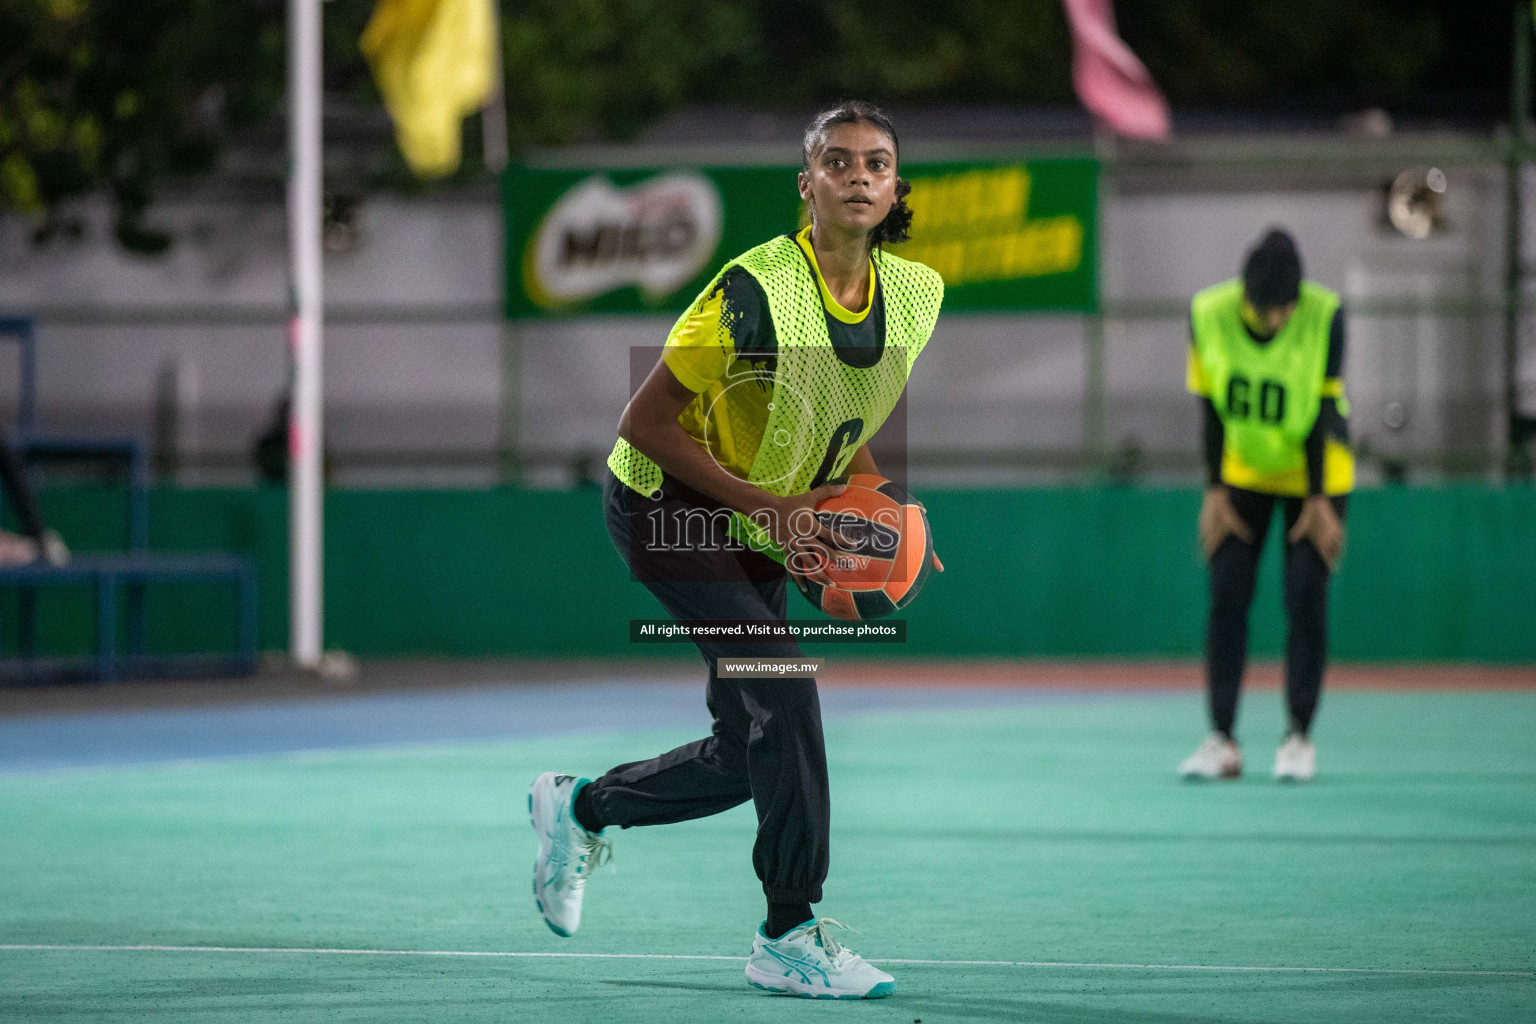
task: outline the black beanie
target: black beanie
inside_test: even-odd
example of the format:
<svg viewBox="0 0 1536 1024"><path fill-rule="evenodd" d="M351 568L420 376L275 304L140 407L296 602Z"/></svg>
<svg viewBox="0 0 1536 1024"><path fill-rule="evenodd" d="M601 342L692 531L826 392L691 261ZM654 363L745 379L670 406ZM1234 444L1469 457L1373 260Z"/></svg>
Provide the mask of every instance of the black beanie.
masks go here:
<svg viewBox="0 0 1536 1024"><path fill-rule="evenodd" d="M1301 261L1295 242L1289 233L1279 228L1272 228L1248 254L1244 265L1243 276L1245 295L1256 308L1273 308L1297 301L1302 273Z"/></svg>

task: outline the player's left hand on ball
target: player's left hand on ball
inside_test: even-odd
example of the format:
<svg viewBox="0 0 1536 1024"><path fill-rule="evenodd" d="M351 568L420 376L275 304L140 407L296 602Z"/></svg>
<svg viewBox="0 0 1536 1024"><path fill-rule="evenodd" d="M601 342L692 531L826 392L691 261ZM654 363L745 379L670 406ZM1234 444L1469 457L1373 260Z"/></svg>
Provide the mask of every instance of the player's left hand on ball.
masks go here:
<svg viewBox="0 0 1536 1024"><path fill-rule="evenodd" d="M1287 540L1294 544L1309 539L1331 570L1335 566L1342 552L1344 540L1344 528L1327 496L1313 495L1306 498L1296 522L1287 535Z"/></svg>
<svg viewBox="0 0 1536 1024"><path fill-rule="evenodd" d="M935 551L931 553L931 562L934 569L940 573L944 572L944 566L942 562Z"/></svg>

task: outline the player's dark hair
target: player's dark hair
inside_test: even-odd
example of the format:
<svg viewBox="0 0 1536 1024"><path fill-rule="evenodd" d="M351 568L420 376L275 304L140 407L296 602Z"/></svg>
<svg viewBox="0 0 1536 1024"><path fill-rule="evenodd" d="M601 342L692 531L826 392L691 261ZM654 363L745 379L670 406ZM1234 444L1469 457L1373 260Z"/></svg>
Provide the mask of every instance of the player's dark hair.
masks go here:
<svg viewBox="0 0 1536 1024"><path fill-rule="evenodd" d="M1295 241L1286 230L1273 226L1247 255L1243 271L1244 290L1249 301L1255 308L1266 309L1284 306L1297 301L1302 274L1302 264Z"/></svg>
<svg viewBox="0 0 1536 1024"><path fill-rule="evenodd" d="M817 114L808 125L804 134L802 152L802 170L809 171L813 157L826 146L826 138L832 128L842 124L870 123L891 138L898 169L900 164L898 135L889 116L874 104L857 100L849 100ZM912 186L898 174L895 186L896 201L882 222L871 230L869 241L871 248L908 241L912 212L905 200Z"/></svg>

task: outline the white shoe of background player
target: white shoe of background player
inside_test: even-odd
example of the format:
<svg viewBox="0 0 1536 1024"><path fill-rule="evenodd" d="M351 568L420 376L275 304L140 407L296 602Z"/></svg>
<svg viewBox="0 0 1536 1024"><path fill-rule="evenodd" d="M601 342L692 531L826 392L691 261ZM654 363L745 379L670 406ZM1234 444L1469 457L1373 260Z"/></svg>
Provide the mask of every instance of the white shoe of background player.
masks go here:
<svg viewBox="0 0 1536 1024"><path fill-rule="evenodd" d="M1315 776L1315 748L1310 739L1298 732L1291 732L1285 738L1277 750L1272 774L1275 779L1281 781L1309 781Z"/></svg>
<svg viewBox="0 0 1536 1024"><path fill-rule="evenodd" d="M1242 772L1243 762L1240 749L1232 740L1218 732L1212 732L1193 753L1181 763L1178 769L1179 774L1186 779L1200 779L1207 780L1239 778Z"/></svg>

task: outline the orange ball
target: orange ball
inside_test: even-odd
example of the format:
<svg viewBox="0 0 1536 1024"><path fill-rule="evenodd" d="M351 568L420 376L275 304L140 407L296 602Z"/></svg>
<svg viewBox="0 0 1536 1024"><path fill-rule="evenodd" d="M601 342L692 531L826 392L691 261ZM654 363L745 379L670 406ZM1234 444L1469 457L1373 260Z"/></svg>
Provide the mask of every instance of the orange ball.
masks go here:
<svg viewBox="0 0 1536 1024"><path fill-rule="evenodd" d="M828 482L847 485L844 493L824 500L816 505L817 517L837 539L833 546L831 563L824 568L834 585L827 586L796 573L790 574L803 595L814 605L833 617L853 621L880 618L906 608L915 598L932 569L933 542L924 507L896 483L873 474L855 474Z"/></svg>

